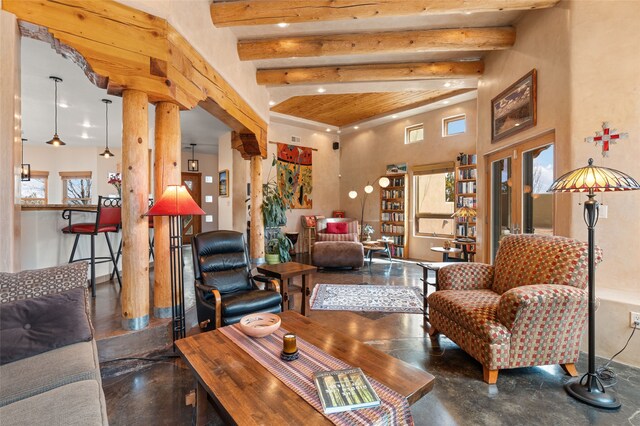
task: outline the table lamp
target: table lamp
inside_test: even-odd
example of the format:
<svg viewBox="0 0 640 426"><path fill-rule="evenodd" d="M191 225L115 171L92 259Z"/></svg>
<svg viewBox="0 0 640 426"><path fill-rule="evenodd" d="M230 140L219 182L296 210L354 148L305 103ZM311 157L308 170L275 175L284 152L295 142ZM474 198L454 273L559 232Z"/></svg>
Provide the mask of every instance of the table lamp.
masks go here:
<svg viewBox="0 0 640 426"><path fill-rule="evenodd" d="M474 208L463 206L458 209L453 213L451 217L458 218L464 218L464 233L463 237L468 238L468 222L469 218L473 218L477 216L477 212Z"/></svg>
<svg viewBox="0 0 640 426"><path fill-rule="evenodd" d="M170 218L169 224L170 252L170 267L172 302L173 348L175 352L175 341L185 337L186 331L185 318L184 285L182 253L182 217L192 215L204 215L205 213L192 198L185 186L169 185L158 200L154 204L145 215L150 216L166 216Z"/></svg>
<svg viewBox="0 0 640 426"><path fill-rule="evenodd" d="M595 192L623 191L640 189L640 184L630 176L617 170L593 165L593 159L589 158L587 166L569 172L556 179L548 190L552 192L582 192L587 193L588 200L584 203L584 219L588 229L588 372L578 380L574 380L565 384L565 389L569 395L582 402L599 408L614 409L621 407L620 401L611 393L606 393L605 389L596 372L595 363L595 311L596 307L595 296L595 226L598 220L599 212L599 203L595 198Z"/></svg>

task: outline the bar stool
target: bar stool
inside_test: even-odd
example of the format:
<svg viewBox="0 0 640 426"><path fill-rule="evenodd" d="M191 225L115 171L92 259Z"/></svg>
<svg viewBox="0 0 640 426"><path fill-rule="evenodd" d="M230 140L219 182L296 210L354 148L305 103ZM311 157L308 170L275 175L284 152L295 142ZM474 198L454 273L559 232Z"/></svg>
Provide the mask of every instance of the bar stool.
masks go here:
<svg viewBox="0 0 640 426"><path fill-rule="evenodd" d="M92 296L95 297L95 263L113 262L120 289L122 287L120 274L117 268L117 263L108 233L115 233L119 232L121 225L121 200L99 196L97 210L91 211L76 209L65 209L62 214L63 219L68 220L68 225L61 230L65 234L72 234L76 235L72 251L69 259L69 263L87 260L91 260L91 286ZM74 259L79 239L81 235L87 235L91 236L91 256L87 258ZM110 254L109 258L108 256L95 257L95 237L99 234L104 234ZM94 214L96 219L92 222L86 222L74 223L74 217L73 213Z"/></svg>
<svg viewBox="0 0 640 426"><path fill-rule="evenodd" d="M149 254L151 259L155 259L154 246L155 235L153 217L150 216L148 221L149 235ZM121 237L115 260L116 264L118 263L122 254L122 244L123 242ZM110 276L110 280L113 280L115 274L117 270L117 267L115 267ZM153 206L153 200L149 200L149 207Z"/></svg>

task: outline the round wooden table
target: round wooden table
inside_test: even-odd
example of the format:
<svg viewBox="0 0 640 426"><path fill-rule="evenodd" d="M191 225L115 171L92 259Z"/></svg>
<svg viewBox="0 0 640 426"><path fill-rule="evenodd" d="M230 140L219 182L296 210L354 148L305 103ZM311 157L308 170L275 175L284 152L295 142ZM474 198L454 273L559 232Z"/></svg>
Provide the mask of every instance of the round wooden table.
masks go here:
<svg viewBox="0 0 640 426"><path fill-rule="evenodd" d="M448 262L449 260L449 255L452 254L458 254L462 252L462 249L458 248L449 248L449 249L442 247L431 247L431 251L438 252L443 254L443 262Z"/></svg>

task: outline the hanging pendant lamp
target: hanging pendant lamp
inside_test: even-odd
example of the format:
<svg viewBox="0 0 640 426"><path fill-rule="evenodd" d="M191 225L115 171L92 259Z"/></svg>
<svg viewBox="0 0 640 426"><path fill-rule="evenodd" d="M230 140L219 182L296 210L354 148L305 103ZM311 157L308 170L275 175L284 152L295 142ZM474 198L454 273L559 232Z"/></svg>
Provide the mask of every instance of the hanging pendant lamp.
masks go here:
<svg viewBox="0 0 640 426"><path fill-rule="evenodd" d="M62 141L59 137L57 133L58 117L57 111L58 107L58 99L57 92L58 94L57 87L58 83L63 81L60 77L53 76L48 77L54 81L55 89L55 102L54 106L55 116L55 130L54 135L52 139L45 143L55 146L62 146L67 144Z"/></svg>
<svg viewBox="0 0 640 426"><path fill-rule="evenodd" d="M105 103L105 114L106 118L105 133L105 143L106 143L104 152L98 155L105 157L105 158L109 158L114 156L109 149L108 142L108 127L109 123L108 116L108 105L112 103L112 101L108 99L102 99L102 102Z"/></svg>
<svg viewBox="0 0 640 426"><path fill-rule="evenodd" d="M194 149L196 145L192 143L191 146L192 151L192 155L191 159L188 160L188 171L195 172L199 171L199 161L194 158Z"/></svg>
<svg viewBox="0 0 640 426"><path fill-rule="evenodd" d="M22 150L22 154L21 175L21 181L30 181L31 175L30 164L25 164L24 161L24 142L28 141L26 140L28 139L22 138L22 144L21 142Z"/></svg>

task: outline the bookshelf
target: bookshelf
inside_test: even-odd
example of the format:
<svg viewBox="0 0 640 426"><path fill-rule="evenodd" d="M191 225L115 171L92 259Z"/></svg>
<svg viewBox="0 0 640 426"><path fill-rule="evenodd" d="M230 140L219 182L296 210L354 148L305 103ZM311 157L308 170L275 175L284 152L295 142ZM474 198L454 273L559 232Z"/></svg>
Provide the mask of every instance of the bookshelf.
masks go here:
<svg viewBox="0 0 640 426"><path fill-rule="evenodd" d="M408 203L408 192L406 186L407 178L407 174L390 174L385 176L390 180L390 185L385 188L381 188L380 194L381 200L381 219L380 224L381 238L391 240L389 245L391 257L402 258L408 258L408 243L407 239L408 221L407 211Z"/></svg>
<svg viewBox="0 0 640 426"><path fill-rule="evenodd" d="M455 190L456 210L462 207L470 207L477 210L477 156L474 154L467 154L461 153L458 157L458 164L455 169ZM462 217L456 217L456 239L463 238L471 239L475 241L476 235L476 221L475 217L468 218Z"/></svg>

